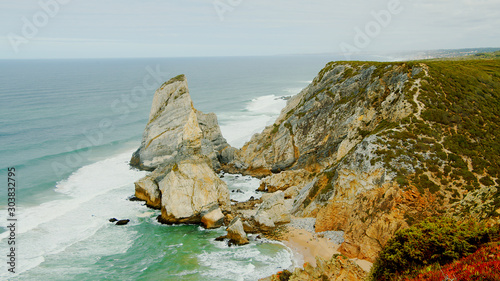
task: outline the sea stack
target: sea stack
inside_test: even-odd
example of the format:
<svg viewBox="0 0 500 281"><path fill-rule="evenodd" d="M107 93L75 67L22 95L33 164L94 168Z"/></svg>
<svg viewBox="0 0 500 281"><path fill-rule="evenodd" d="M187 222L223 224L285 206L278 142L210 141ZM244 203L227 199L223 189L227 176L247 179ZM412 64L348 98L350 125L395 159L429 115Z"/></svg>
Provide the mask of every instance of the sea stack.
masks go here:
<svg viewBox="0 0 500 281"><path fill-rule="evenodd" d="M152 171L161 165L173 162L175 157L180 154L189 155L201 154L210 158L215 170L221 169L218 160L221 151L229 146L223 137L219 128L216 115L212 113L205 114L195 109L189 93L186 75L179 75L166 82L155 92L148 123L144 131L140 147L133 155L130 164L140 169Z"/></svg>
<svg viewBox="0 0 500 281"><path fill-rule="evenodd" d="M188 90L187 81L185 75L179 75L164 83L155 93L148 123L144 131L141 146L133 155L130 164L137 168L154 172L135 183L135 194L137 198L145 200L147 205L154 208L161 209L162 213L159 219L162 222L171 224L178 223L198 223L212 221L203 217L204 212L208 207L217 214L230 211L229 191L226 184L218 178L215 171L220 169L219 159L222 150L229 147L222 135L214 113L205 114L195 109ZM211 222L207 227L213 227Z"/></svg>

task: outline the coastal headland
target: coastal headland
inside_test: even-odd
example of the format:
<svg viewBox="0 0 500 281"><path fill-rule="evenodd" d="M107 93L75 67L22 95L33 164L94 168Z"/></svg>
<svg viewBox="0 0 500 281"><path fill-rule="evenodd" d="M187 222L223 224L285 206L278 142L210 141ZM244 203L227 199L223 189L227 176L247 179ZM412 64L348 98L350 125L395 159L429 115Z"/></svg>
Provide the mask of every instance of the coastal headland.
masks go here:
<svg viewBox="0 0 500 281"><path fill-rule="evenodd" d="M255 135L240 149L231 147L222 136L215 114L206 114L194 108L184 74L177 76L164 83L155 93L149 118L140 147L133 155L130 164L135 167L153 172L135 183L135 195L150 207L162 210L158 220L166 224L194 223L209 228L227 227L228 235L220 238L238 245L249 243L247 233L257 233L282 241L295 252L294 258L304 264L303 269L295 270L293 279L327 272L330 280L360 280L367 276L372 264L396 233L433 217L448 217L456 219L473 219L492 225L499 224L500 208L500 157L498 143L500 121L497 116L499 92L498 59L397 62L332 62L327 64L307 87L291 98L274 123ZM220 179L221 172L248 175L261 179L262 198L238 203L230 201L227 185Z"/></svg>

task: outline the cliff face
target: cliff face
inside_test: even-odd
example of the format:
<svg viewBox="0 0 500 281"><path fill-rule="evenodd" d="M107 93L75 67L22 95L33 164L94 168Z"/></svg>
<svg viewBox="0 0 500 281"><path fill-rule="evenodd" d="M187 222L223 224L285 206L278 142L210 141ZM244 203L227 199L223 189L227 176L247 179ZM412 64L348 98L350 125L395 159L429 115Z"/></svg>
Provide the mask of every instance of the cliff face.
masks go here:
<svg viewBox="0 0 500 281"><path fill-rule="evenodd" d="M184 75L171 79L156 92L148 124L140 147L133 155L131 165L155 171L136 183L136 196L146 201L148 205L162 210L161 220L168 223L203 223L208 227L215 227L235 216L239 216L238 233L241 228L250 232L266 231L290 221L291 215L316 218L315 231L344 231L345 238L340 250L346 255L373 261L396 231L432 216L472 217L493 223L500 223L500 116L500 60L479 61L436 61L396 63L355 62L329 63L306 89L289 100L276 122L255 136L240 149L231 148L222 137L215 115L202 113L193 108ZM271 193L249 203L247 208L233 206L232 215L223 216L231 211L227 187L213 171L218 169L263 177L260 189Z"/></svg>
<svg viewBox="0 0 500 281"><path fill-rule="evenodd" d="M274 124L266 128L262 133L254 135L251 140L239 152L239 160L246 164L242 167L249 173L261 176L289 169L299 169L304 168L311 172L318 172L323 170L344 157L354 146L362 140L361 131L372 131L382 120L393 121L401 120L412 112L411 104L405 100L403 92L409 78L405 70L397 66L388 68L385 72L385 76L378 79L375 66L369 66L359 69L355 66L344 64L331 64L318 75L311 84L300 93L291 99Z"/></svg>
<svg viewBox="0 0 500 281"><path fill-rule="evenodd" d="M316 217L316 231L345 230L345 241L340 249L347 255L373 261L386 242L398 230L430 216L445 215L462 217L469 216L497 222L500 211L499 187L500 163L498 140L500 121L498 115L489 113L499 109L499 60L472 64L464 62L388 63L356 62L329 63L306 89L291 99L274 124L252 138L241 150L233 152L234 157L222 165L228 171L237 171L260 177L273 175L263 180L263 186L270 186L272 190L285 190L296 188L292 211L295 216ZM283 171L293 174L293 182L302 182L291 187L289 175L281 177L275 174Z"/></svg>
<svg viewBox="0 0 500 281"><path fill-rule="evenodd" d="M229 146L220 131L215 114L211 113L205 114L195 109L192 102L188 89L187 81L185 75L180 75L171 79L165 83L156 91L154 96L148 123L144 131L142 141L138 150L134 153L130 163L133 166L146 170L153 170L159 166L174 161L175 157L180 154L188 155L199 153L208 157L212 160L212 164L216 170L221 168L218 159L221 150Z"/></svg>

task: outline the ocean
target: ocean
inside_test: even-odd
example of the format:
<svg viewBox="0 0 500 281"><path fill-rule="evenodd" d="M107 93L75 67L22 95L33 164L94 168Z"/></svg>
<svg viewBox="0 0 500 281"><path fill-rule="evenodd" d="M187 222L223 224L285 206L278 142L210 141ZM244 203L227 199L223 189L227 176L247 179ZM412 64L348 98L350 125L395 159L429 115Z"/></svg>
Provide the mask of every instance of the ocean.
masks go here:
<svg viewBox="0 0 500 281"><path fill-rule="evenodd" d="M254 134L273 122L286 102L282 97L295 95L310 82L327 62L333 59L323 56L278 56L272 57L128 59L64 60L0 60L0 151L2 183L0 198L0 280L256 280L295 265L289 248L277 242L252 239L251 244L240 247L229 247L214 239L225 233L224 229L207 230L195 225L169 226L160 224L155 220L159 212L127 199L134 194L134 182L147 173L132 169L128 165L132 152L138 148L147 120L155 89L168 79L182 73L186 74L192 99L197 110L216 113L224 136L232 146L240 147ZM241 201L260 195L254 191L260 183L257 179L235 175L225 175L230 191L240 189L245 193L231 192L232 199ZM16 194L16 209L12 217L8 217L8 171L10 167L15 167ZM15 273L9 273L10 235L7 218L15 218ZM117 226L107 221L111 218L131 219L127 226Z"/></svg>

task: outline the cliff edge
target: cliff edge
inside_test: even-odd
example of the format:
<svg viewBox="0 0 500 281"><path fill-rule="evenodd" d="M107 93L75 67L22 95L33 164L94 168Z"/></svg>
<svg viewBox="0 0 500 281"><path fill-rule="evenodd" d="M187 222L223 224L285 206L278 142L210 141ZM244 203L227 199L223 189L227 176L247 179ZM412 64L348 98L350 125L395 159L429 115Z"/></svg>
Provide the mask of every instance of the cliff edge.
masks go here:
<svg viewBox="0 0 500 281"><path fill-rule="evenodd" d="M234 151L234 160L223 164L223 169L264 178L260 190L284 191L293 202L289 212L295 216L316 218L315 231L345 231L345 240L340 249L345 255L374 261L380 251L396 231L433 216L471 217L498 224L500 212L500 152L498 144L500 121L498 116L500 93L499 60L466 61L384 62L332 62L326 65L308 87L290 99L275 123L256 135L238 151Z"/></svg>

